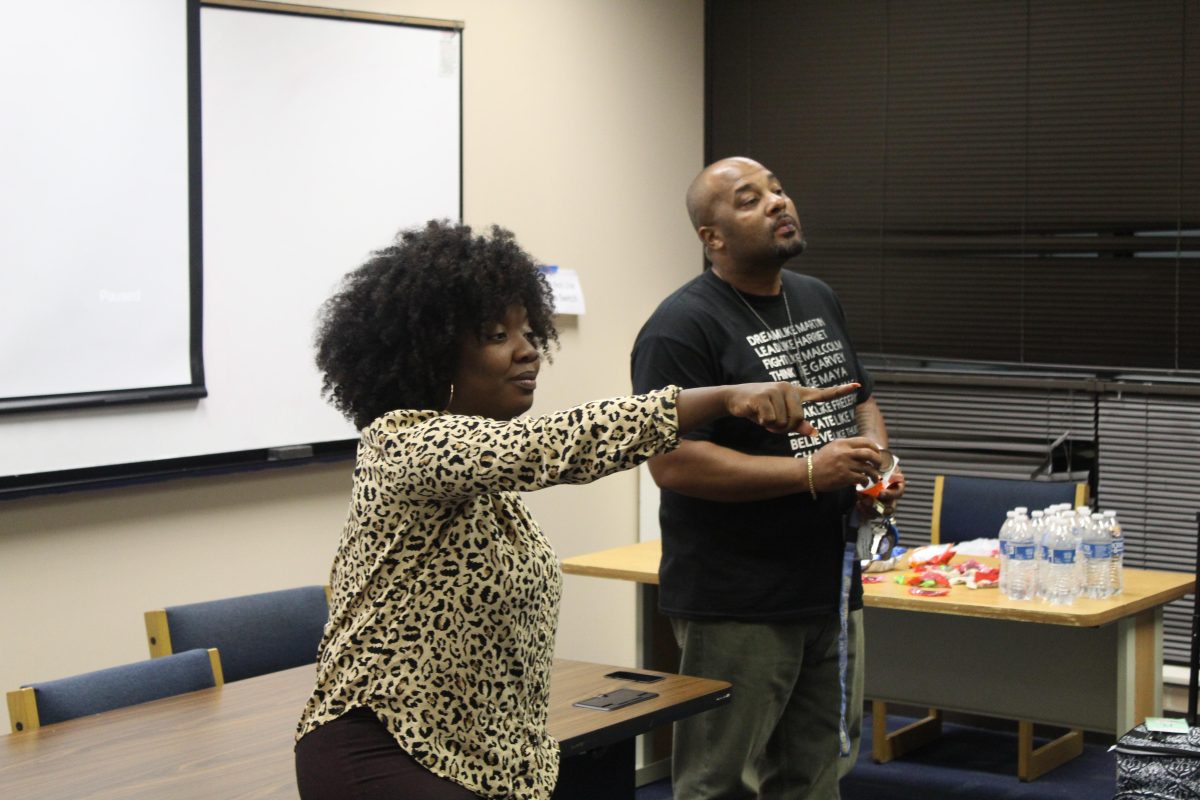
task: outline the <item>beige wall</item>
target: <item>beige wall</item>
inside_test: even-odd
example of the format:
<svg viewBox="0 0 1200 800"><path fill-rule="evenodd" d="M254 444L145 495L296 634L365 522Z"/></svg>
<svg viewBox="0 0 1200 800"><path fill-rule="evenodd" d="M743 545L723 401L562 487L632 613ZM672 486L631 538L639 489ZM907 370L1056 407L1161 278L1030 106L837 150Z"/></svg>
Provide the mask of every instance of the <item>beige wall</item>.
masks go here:
<svg viewBox="0 0 1200 800"><path fill-rule="evenodd" d="M504 224L540 260L579 271L589 313L561 320L561 349L542 379L535 412L628 390L628 349L641 322L662 296L696 271L699 255L683 211L682 192L702 161L702 0L367 0L343 7L464 21L464 213L468 224ZM141 615L146 608L325 581L349 492L347 463L179 480L157 484L0 502L0 585L5 611L0 620L0 689L146 658ZM558 487L527 498L561 556L634 542L637 537L637 479L629 472L586 487ZM558 644L558 655L622 664L635 663L635 621L633 588L590 578L567 577Z"/></svg>

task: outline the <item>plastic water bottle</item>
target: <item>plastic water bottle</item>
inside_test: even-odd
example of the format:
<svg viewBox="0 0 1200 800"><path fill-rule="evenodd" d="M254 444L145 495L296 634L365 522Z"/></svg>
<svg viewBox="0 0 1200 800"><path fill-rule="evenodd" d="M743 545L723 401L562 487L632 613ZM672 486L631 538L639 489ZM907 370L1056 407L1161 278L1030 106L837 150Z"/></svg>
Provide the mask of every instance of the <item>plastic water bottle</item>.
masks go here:
<svg viewBox="0 0 1200 800"><path fill-rule="evenodd" d="M1086 538L1091 535L1089 530L1092 526L1091 513L1090 508L1074 508L1067 520L1076 543L1077 554L1076 555L1078 592L1076 596L1085 596L1087 589L1087 562L1085 558L1083 545Z"/></svg>
<svg viewBox="0 0 1200 800"><path fill-rule="evenodd" d="M1076 544L1076 597L1084 595L1087 583L1086 578L1085 563L1082 550L1084 532L1092 524L1091 517L1091 509L1087 507L1073 508L1068 507L1066 521L1070 528Z"/></svg>
<svg viewBox="0 0 1200 800"><path fill-rule="evenodd" d="M1007 596L1019 600L1028 600L1036 597L1038 586L1037 571L1038 567L1037 554L1036 530L1031 520L1026 519L1023 515L1018 514L1013 517L1009 541ZM1005 574L1002 567L1001 579Z"/></svg>
<svg viewBox="0 0 1200 800"><path fill-rule="evenodd" d="M1084 531L1090 524L1091 509L1087 507L1074 508L1067 504L1064 508L1064 522L1070 530L1075 543L1076 555L1075 585L1074 594L1077 598L1084 594L1086 586L1086 574L1082 548Z"/></svg>
<svg viewBox="0 0 1200 800"><path fill-rule="evenodd" d="M1042 599L1046 599L1048 588L1050 584L1050 548L1048 540L1053 530L1061 524L1064 512L1069 512L1071 505L1067 503L1049 505L1044 509L1040 529L1037 539L1037 556L1038 560L1037 577L1037 596Z"/></svg>
<svg viewBox="0 0 1200 800"><path fill-rule="evenodd" d="M1083 594L1091 598L1105 598L1111 593L1113 559L1112 554L1112 538L1104 517L1091 517L1086 509L1080 509L1076 522L1081 541L1081 551L1085 576Z"/></svg>
<svg viewBox="0 0 1200 800"><path fill-rule="evenodd" d="M1043 510L1036 534L1036 554L1037 562L1036 577L1037 581L1036 596L1042 599L1046 598L1049 581L1049 549L1047 540L1057 513L1057 506L1050 506Z"/></svg>
<svg viewBox="0 0 1200 800"><path fill-rule="evenodd" d="M1045 566L1046 573L1045 594L1046 600L1052 604L1072 604L1079 590L1078 546L1070 520L1071 513L1059 511L1051 517L1045 539L1047 558Z"/></svg>
<svg viewBox="0 0 1200 800"><path fill-rule="evenodd" d="M1123 593L1123 559L1125 543L1120 524L1116 518L1116 511L1108 510L1103 512L1102 516L1111 541L1112 560L1110 578L1110 595L1116 595Z"/></svg>
<svg viewBox="0 0 1200 800"><path fill-rule="evenodd" d="M1012 530L1016 513L1014 509L1006 513L1006 518L998 533L998 556L1000 565L999 582L999 588L1002 595L1008 596L1009 554L1009 548L1012 535Z"/></svg>
<svg viewBox="0 0 1200 800"><path fill-rule="evenodd" d="M1003 531L1006 541L1001 543L1005 550L1005 556L1002 562L999 586L1004 596L1010 596L1010 580L1014 570L1032 574L1032 591L1036 594L1036 548L1034 552L1033 563L1029 565L1021 564L1013 566L1011 555L1013 542L1016 541L1025 544L1032 540L1033 534L1026 507L1018 506L1008 513L1010 518L1006 522L1007 529Z"/></svg>
<svg viewBox="0 0 1200 800"><path fill-rule="evenodd" d="M1029 526L1033 536L1032 540L1035 548L1034 587L1035 596L1044 598L1045 578L1044 566L1046 559L1046 552L1044 548L1044 542L1047 523L1045 510L1034 510L1031 514Z"/></svg>

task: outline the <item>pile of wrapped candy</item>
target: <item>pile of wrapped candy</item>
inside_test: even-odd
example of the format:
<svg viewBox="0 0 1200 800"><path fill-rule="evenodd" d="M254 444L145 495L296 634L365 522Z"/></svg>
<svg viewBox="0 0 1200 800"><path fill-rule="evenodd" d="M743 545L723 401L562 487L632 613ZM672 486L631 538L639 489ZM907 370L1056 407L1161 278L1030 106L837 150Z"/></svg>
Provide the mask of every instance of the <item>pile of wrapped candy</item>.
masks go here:
<svg viewBox="0 0 1200 800"><path fill-rule="evenodd" d="M972 558L955 565L949 563L955 555L953 548L947 545L914 550L909 561L909 571L895 578L896 583L911 587L909 593L920 596L945 596L953 585L964 585L971 589L976 589L997 586L999 581L999 567L989 566Z"/></svg>

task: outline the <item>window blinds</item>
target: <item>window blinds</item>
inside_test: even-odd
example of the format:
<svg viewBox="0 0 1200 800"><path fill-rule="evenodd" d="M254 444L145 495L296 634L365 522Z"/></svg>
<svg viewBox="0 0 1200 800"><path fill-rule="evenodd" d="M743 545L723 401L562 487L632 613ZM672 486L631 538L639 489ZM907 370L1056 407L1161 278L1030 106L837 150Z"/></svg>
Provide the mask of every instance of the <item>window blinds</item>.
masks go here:
<svg viewBox="0 0 1200 800"><path fill-rule="evenodd" d="M1128 370L1184 371L1200 379L1200 374L1200 131L1200 0L1150 0L1138 3L1084 0L940 2L928 0L823 5L759 0L708 5L707 149L710 159L737 154L751 155L776 172L796 201L811 246L796 267L822 278L839 291L860 350L892 356Z"/></svg>

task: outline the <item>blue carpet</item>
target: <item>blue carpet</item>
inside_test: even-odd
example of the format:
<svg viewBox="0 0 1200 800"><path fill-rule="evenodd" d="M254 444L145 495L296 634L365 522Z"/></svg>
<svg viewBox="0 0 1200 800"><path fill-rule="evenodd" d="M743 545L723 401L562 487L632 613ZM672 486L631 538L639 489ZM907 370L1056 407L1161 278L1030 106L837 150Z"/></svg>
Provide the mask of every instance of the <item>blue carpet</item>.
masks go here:
<svg viewBox="0 0 1200 800"><path fill-rule="evenodd" d="M1033 782L1023 783L1017 777L1017 738L1015 721L1010 733L944 723L942 738L898 760L885 764L875 764L871 758L871 720L867 714L859 756L854 768L841 783L842 800L997 800L1111 800L1115 791L1115 756L1107 751L1107 745L1085 743L1083 754ZM638 788L635 800L672 800L670 781L666 779ZM913 721L902 717L889 717L889 729L898 728Z"/></svg>
<svg viewBox="0 0 1200 800"><path fill-rule="evenodd" d="M1115 756L1107 751L1108 745L1085 743L1083 754L1034 781L1026 783L1017 778L1017 745L1016 722L1011 722L1011 733L944 723L942 737L898 760L885 764L875 764L871 759L870 715L866 716L859 758L853 770L841 781L842 800L875 800L884 796L891 800L929 800L933 798L983 798L1003 800L1111 800L1115 792ZM889 729L895 729L909 723L911 719L889 717Z"/></svg>
<svg viewBox="0 0 1200 800"><path fill-rule="evenodd" d="M669 778L640 787L635 794L636 800L673 800L673 795Z"/></svg>

